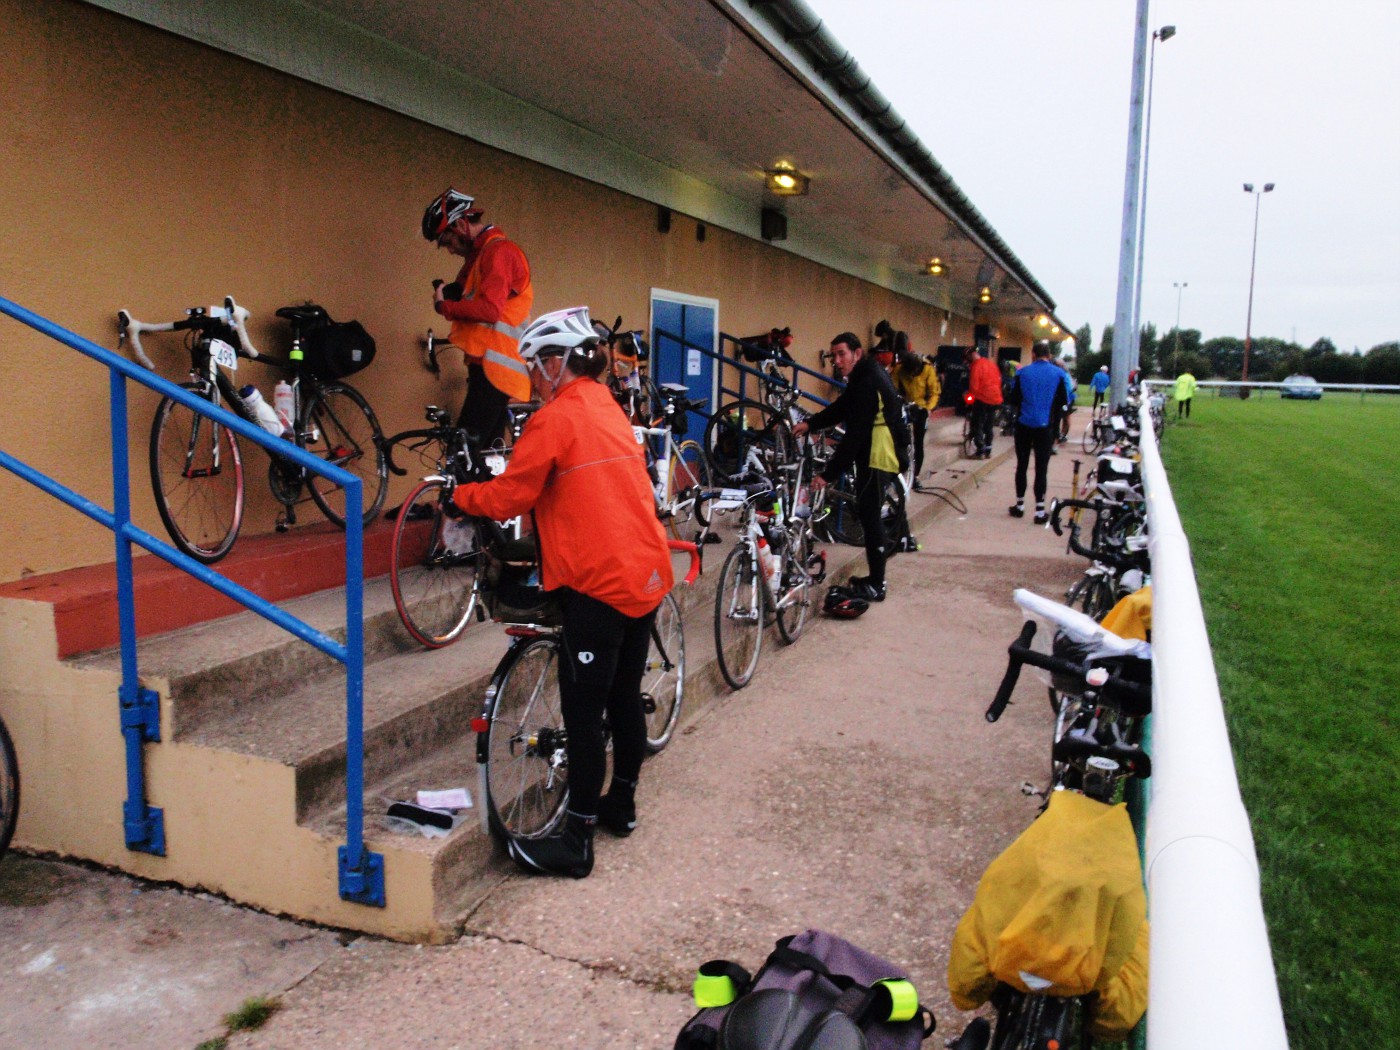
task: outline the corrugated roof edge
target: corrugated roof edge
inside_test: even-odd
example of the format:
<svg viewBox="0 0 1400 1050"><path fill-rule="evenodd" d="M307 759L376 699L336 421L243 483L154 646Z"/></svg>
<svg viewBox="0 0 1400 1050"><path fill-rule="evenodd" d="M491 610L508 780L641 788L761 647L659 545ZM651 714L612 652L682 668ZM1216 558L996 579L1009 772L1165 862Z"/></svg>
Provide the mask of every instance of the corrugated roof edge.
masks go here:
<svg viewBox="0 0 1400 1050"><path fill-rule="evenodd" d="M759 15L811 64L813 70L841 99L854 107L878 138L925 181L967 227L998 257L998 262L1017 276L1052 312L1056 307L1053 299L928 150L858 64L853 55L825 28L821 19L801 0L749 0L749 5Z"/></svg>

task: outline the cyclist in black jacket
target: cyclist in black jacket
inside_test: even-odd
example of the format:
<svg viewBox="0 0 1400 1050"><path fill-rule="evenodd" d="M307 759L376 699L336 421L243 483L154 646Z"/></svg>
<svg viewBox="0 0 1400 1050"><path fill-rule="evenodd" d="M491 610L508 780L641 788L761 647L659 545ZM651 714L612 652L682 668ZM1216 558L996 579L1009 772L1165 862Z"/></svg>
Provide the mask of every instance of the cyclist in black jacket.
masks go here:
<svg viewBox="0 0 1400 1050"><path fill-rule="evenodd" d="M887 542L881 520L881 506L885 489L895 473L907 468L908 432L899 409L899 402L888 373L866 355L858 338L848 331L832 339L831 352L837 368L847 383L846 389L828 406L792 428L796 436L844 423L846 432L823 472L812 479L815 486L834 482L854 466L857 510L864 534L869 576L851 578L849 587L855 595L868 601L883 601L886 595L885 572Z"/></svg>

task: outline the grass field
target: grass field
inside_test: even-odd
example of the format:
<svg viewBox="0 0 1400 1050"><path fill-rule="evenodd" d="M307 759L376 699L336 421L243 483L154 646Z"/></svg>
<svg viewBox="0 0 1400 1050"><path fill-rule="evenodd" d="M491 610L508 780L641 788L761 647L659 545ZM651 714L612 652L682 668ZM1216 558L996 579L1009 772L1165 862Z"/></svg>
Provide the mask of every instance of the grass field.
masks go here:
<svg viewBox="0 0 1400 1050"><path fill-rule="evenodd" d="M1263 876L1263 899L1293 1049L1400 1046L1400 721L1400 398L1327 395L1319 403L1196 396L1192 420L1168 427L1162 447L1178 509L1190 538L1245 803L1251 816Z"/></svg>

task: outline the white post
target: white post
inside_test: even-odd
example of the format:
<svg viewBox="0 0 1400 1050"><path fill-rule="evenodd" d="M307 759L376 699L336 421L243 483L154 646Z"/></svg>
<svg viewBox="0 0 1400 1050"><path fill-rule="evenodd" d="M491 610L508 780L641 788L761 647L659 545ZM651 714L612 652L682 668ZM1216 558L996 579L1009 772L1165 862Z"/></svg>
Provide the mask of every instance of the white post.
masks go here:
<svg viewBox="0 0 1400 1050"><path fill-rule="evenodd" d="M1143 125L1143 100L1148 18L1148 0L1138 0L1134 49L1129 127L1116 310L1111 370L1111 405L1125 405L1127 394L1127 375L1131 368L1132 348L1136 337L1132 330L1136 251L1140 194L1140 167Z"/></svg>

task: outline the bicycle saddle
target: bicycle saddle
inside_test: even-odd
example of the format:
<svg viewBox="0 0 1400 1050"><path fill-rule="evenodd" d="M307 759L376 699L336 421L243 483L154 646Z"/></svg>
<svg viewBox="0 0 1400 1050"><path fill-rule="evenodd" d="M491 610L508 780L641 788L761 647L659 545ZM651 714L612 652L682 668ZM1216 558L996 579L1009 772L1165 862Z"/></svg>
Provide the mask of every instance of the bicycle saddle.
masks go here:
<svg viewBox="0 0 1400 1050"><path fill-rule="evenodd" d="M283 307L276 310L276 316L289 321L295 326L307 326L312 324L324 322L329 320L329 316L324 307L311 303Z"/></svg>

